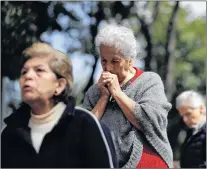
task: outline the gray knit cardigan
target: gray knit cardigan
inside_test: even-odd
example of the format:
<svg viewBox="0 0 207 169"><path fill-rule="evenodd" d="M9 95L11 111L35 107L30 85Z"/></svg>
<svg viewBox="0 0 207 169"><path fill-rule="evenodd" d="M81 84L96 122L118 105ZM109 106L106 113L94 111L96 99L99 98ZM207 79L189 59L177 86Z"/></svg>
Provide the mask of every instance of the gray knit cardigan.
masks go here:
<svg viewBox="0 0 207 169"><path fill-rule="evenodd" d="M141 128L141 131L135 128L129 121L123 113L121 109L117 103L108 102L104 113L101 120L104 123L110 128L113 140L115 145L119 166L125 168L136 168L136 166L139 162L142 154L143 149L143 145L147 141L156 151L163 159L167 163L168 167L172 167L173 163L173 156L172 151L167 135L167 130L166 132L168 122L167 117L168 113L171 108L171 104L167 100L165 95L164 88L162 81L159 75L153 72L144 72L130 85L123 91L127 96L136 102L136 104L134 108L134 112L138 123ZM89 110L93 109L97 103L101 95L101 93L96 83L88 89L85 95L84 101L82 106Z"/></svg>

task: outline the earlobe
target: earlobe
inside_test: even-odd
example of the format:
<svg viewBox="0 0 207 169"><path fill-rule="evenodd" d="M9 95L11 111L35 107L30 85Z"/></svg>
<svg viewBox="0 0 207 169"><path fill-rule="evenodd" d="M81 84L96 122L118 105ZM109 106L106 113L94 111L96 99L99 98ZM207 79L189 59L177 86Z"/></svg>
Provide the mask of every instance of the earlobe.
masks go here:
<svg viewBox="0 0 207 169"><path fill-rule="evenodd" d="M133 61L132 57L129 61L129 65L132 66L133 65Z"/></svg>
<svg viewBox="0 0 207 169"><path fill-rule="evenodd" d="M58 78L58 86L55 91L54 95L57 96L61 94L64 90L66 87L67 82L66 81L64 78L60 78L59 80Z"/></svg>
<svg viewBox="0 0 207 169"><path fill-rule="evenodd" d="M201 105L200 108L200 110L201 114L205 114L204 108L205 107Z"/></svg>
<svg viewBox="0 0 207 169"><path fill-rule="evenodd" d="M54 94L56 96L60 95L60 93L57 88Z"/></svg>
<svg viewBox="0 0 207 169"><path fill-rule="evenodd" d="M59 95L57 89L54 94L56 96L58 96Z"/></svg>

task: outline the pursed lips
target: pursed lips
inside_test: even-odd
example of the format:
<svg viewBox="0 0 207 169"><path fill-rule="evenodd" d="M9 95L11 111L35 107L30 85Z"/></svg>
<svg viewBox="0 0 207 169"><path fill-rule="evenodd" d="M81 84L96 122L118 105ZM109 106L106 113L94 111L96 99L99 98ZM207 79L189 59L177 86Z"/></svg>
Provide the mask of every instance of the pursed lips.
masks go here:
<svg viewBox="0 0 207 169"><path fill-rule="evenodd" d="M34 88L30 85L26 84L23 86L23 90L25 91L32 90Z"/></svg>

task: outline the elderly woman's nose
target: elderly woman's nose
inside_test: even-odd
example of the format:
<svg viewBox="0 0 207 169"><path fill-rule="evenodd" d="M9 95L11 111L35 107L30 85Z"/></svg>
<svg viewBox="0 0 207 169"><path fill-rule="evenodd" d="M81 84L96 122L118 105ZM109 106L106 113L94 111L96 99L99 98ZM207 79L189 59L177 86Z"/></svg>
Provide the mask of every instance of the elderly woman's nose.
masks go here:
<svg viewBox="0 0 207 169"><path fill-rule="evenodd" d="M111 64L107 64L106 67L106 71L107 71L111 72L113 69L113 68Z"/></svg>
<svg viewBox="0 0 207 169"><path fill-rule="evenodd" d="M35 74L34 70L31 69L27 71L24 76L26 78L24 79L29 79L33 78Z"/></svg>

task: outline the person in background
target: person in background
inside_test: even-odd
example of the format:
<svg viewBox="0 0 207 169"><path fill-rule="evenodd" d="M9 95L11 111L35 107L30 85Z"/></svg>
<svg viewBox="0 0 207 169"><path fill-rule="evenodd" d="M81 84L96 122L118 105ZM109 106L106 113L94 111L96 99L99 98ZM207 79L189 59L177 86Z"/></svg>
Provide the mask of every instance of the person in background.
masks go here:
<svg viewBox="0 0 207 169"><path fill-rule="evenodd" d="M71 97L71 93L73 84L72 67L70 60L66 55L54 49L49 45L45 43L35 43L24 51L23 54L25 60L22 68L20 80L21 92L23 102L17 110L5 119L6 126L1 135L1 167L4 168L85 168L111 168L116 167L116 163L115 150L109 130L106 126L102 129L101 125L92 113L80 107L75 107L74 99ZM107 141L111 142L108 145Z"/></svg>
<svg viewBox="0 0 207 169"><path fill-rule="evenodd" d="M181 168L206 168L206 109L205 102L203 98L198 92L191 90L187 91L185 91L178 95L176 99L176 107L178 111L184 122L188 128L186 137L181 147L180 164Z"/></svg>
<svg viewBox="0 0 207 169"><path fill-rule="evenodd" d="M100 54L103 71L97 83L91 86L86 93L84 98L83 107L93 112L98 119L109 127L115 146L119 167L128 168L167 168L173 166L173 156L171 147L169 143L166 130L168 122L167 117L168 113L171 108L171 104L167 100L164 90L163 82L158 74L153 72L145 72L133 66L137 53L136 39L132 31L124 26L114 25L107 25L99 31L95 39L95 43L98 53Z"/></svg>

